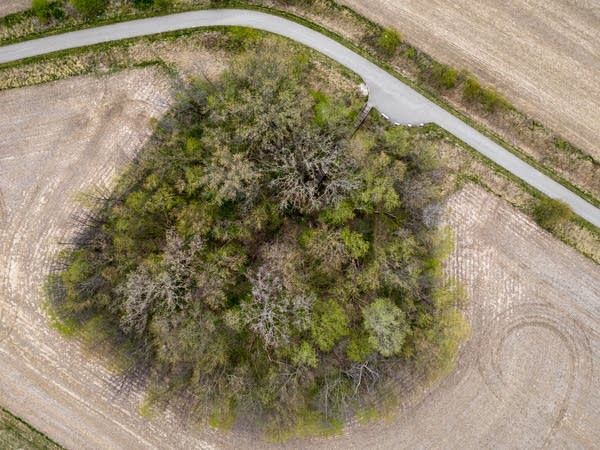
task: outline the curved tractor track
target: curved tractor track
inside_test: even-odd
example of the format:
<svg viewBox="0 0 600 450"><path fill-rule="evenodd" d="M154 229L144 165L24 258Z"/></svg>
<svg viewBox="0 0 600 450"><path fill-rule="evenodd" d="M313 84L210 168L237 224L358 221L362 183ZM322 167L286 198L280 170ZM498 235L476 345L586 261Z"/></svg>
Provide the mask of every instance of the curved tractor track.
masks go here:
<svg viewBox="0 0 600 450"><path fill-rule="evenodd" d="M122 39L205 26L246 26L278 34L297 41L322 53L360 75L368 86L370 103L393 122L404 124L436 123L485 156L548 196L562 200L570 206L575 213L600 228L600 210L576 194L537 170L467 124L431 101L381 68L332 39L297 23L274 15L248 10L225 9L196 11L149 18L71 32L0 47L0 64L53 52Z"/></svg>
<svg viewBox="0 0 600 450"><path fill-rule="evenodd" d="M276 445L261 441L241 429L226 433L195 427L182 417L171 412L144 419L138 409L144 390L134 378L114 377L101 361L86 354L78 343L63 338L50 328L41 306L41 287L57 251L75 234L72 217L78 210L74 194L97 185L108 185L120 168L140 149L150 132L148 118L161 116L172 102L169 81L149 67L99 78L81 77L0 93L0 235L0 403L67 448L77 449L314 448L318 449L475 448L596 448L600 439L600 375L597 363L600 359L600 267L541 230L527 218L482 189L469 185L449 200L444 221L454 230L456 247L446 266L447 274L463 281L470 299L467 311L473 335L465 344L450 375L412 399L405 399L395 416L388 421L349 425L342 436Z"/></svg>

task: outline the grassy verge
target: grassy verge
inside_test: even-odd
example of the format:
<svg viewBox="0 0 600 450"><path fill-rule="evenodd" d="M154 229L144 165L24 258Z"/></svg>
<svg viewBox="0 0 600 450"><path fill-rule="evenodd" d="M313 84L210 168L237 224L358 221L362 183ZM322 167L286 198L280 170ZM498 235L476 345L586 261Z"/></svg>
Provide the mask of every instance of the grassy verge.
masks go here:
<svg viewBox="0 0 600 450"><path fill-rule="evenodd" d="M4 450L30 449L49 450L57 450L63 448L51 440L46 436L33 428L25 422L4 409L0 407L0 447Z"/></svg>

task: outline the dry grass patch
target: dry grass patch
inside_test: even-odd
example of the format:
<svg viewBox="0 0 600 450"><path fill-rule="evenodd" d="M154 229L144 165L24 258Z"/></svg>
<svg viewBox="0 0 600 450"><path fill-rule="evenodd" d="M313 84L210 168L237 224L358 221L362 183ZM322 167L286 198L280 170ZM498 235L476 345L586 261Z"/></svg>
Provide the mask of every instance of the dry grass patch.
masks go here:
<svg viewBox="0 0 600 450"><path fill-rule="evenodd" d="M20 64L12 67L0 68L0 90L34 85L78 75L90 73L105 74L119 69L130 68L141 65L158 62L175 69L178 74L184 78L205 76L213 79L227 66L229 59L227 52L219 47L224 38L221 32L199 32L168 39L142 39L128 42L121 45L112 45L104 47L102 51L92 50L79 51L56 58L46 58L26 64Z"/></svg>

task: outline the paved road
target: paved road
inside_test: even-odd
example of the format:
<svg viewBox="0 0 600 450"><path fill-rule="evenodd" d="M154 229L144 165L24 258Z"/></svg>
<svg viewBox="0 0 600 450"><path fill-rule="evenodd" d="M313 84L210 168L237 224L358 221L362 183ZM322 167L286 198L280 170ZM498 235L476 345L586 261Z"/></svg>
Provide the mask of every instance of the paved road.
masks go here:
<svg viewBox="0 0 600 450"><path fill-rule="evenodd" d="M580 216L600 228L600 210L574 193L540 172L499 145L371 62L335 41L315 31L294 22L272 15L255 11L227 9L196 11L132 21L72 32L0 47L0 63L8 62L62 50L128 38L184 29L207 26L245 26L272 32L292 39L319 51L360 75L368 86L371 104L392 121L404 124L436 123L484 155L545 194L564 201Z"/></svg>

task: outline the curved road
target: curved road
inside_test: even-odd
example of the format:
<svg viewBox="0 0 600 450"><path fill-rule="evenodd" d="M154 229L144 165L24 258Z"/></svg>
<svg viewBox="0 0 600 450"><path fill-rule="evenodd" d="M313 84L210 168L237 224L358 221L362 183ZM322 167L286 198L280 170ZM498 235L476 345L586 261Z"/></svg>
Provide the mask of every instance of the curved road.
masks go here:
<svg viewBox="0 0 600 450"><path fill-rule="evenodd" d="M226 9L195 11L131 21L67 33L0 47L0 64L52 52L117 40L171 31L207 26L246 26L275 33L297 41L324 54L360 75L368 86L370 95L370 103L393 122L405 124L435 123L538 190L551 197L563 200L580 216L600 228L600 210L571 191L537 170L467 124L414 90L376 65L337 42L313 30L287 19L257 11Z"/></svg>

